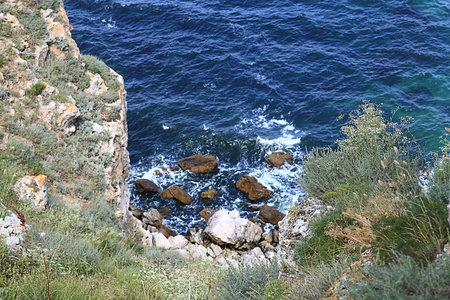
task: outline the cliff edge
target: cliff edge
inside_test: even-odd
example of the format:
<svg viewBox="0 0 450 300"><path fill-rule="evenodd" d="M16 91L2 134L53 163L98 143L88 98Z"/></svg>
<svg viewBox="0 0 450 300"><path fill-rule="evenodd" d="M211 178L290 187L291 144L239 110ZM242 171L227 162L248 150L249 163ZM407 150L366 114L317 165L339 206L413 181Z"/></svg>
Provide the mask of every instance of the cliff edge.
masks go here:
<svg viewBox="0 0 450 300"><path fill-rule="evenodd" d="M31 173L25 175L44 175L48 177L49 191L52 197L64 202L80 204L83 209L99 209L96 202L105 200L113 207L115 216L120 220L123 235L132 235L136 230L135 221L128 210L129 200L129 190L126 182L130 169L129 155L127 149L128 138L126 116L127 112L126 95L122 77L95 57L81 54L76 43L71 36L71 26L61 1L28 1L8 0L0 5L0 148L3 156L18 163Z"/></svg>

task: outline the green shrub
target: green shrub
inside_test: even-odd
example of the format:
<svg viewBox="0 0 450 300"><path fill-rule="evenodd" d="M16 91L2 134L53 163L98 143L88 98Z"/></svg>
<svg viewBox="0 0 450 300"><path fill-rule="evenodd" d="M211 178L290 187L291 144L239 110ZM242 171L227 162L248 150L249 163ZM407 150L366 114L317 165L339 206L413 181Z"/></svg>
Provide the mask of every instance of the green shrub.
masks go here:
<svg viewBox="0 0 450 300"><path fill-rule="evenodd" d="M13 32L10 24L9 24L5 22L0 22L0 36L5 37L11 37ZM1 61L0 66L0 68L3 64L3 61Z"/></svg>
<svg viewBox="0 0 450 300"><path fill-rule="evenodd" d="M83 90L89 87L90 82L90 78L85 72L82 62L79 59L72 57L69 52L63 60L50 53L47 58L46 63L46 67L41 70L41 76L47 81L61 90L67 89L67 83L71 82L76 85L79 89Z"/></svg>
<svg viewBox="0 0 450 300"><path fill-rule="evenodd" d="M321 262L329 262L333 260L335 256L347 252L347 248L344 239L337 237L332 237L327 234L327 230L330 223L336 226L345 227L352 225L355 221L341 214L341 212L337 210L326 214L310 222L309 228L311 235L302 239L296 246L294 259L299 266L314 266Z"/></svg>
<svg viewBox="0 0 450 300"><path fill-rule="evenodd" d="M369 102L363 102L358 110L351 113L348 120L341 129L346 138L337 141L337 149L327 147L310 152L302 159L304 170L299 180L302 190L314 196L321 198L328 192L334 192L340 185L355 182L370 185L384 189L388 188L395 192L406 194L411 193L416 194L420 191L417 186L419 166L422 157L412 150L415 145L407 133L407 120L401 120L400 124L385 119L379 107Z"/></svg>
<svg viewBox="0 0 450 300"><path fill-rule="evenodd" d="M396 263L373 267L368 269L369 275L356 284L349 283L347 287L347 292L345 295L347 299L369 299L373 300L394 299L449 299L450 295L450 259L442 260L431 263L424 267L421 264L406 256L401 256Z"/></svg>
<svg viewBox="0 0 450 300"><path fill-rule="evenodd" d="M23 276L31 271L36 264L36 262L30 257L26 256L22 256L20 252L19 254L14 254L9 251L8 247L5 243L4 239L0 235L0 291L5 287L9 285L13 282L17 280L17 278ZM1 291L0 294L1 297Z"/></svg>
<svg viewBox="0 0 450 300"><path fill-rule="evenodd" d="M8 97L8 93L6 89L2 87L0 87L0 100L6 100Z"/></svg>
<svg viewBox="0 0 450 300"><path fill-rule="evenodd" d="M94 74L98 74L104 79L107 86L109 88L113 91L118 91L120 87L120 84L114 76L110 71L109 67L102 61L97 58L97 57L90 55L83 55L83 59L86 65L86 70L87 70Z"/></svg>
<svg viewBox="0 0 450 300"><path fill-rule="evenodd" d="M120 99L117 91L108 91L99 95L99 98L105 103L113 103Z"/></svg>
<svg viewBox="0 0 450 300"><path fill-rule="evenodd" d="M263 295L263 300L278 300L289 299L290 293L290 285L286 283L281 279L269 279L265 287L264 296Z"/></svg>
<svg viewBox="0 0 450 300"><path fill-rule="evenodd" d="M379 247L382 255L382 259L392 259L392 255L398 253L409 256L419 261L425 262L434 259L437 253L441 251L445 243L449 242L450 231L449 224L447 220L448 214L445 202L441 202L433 201L425 197L419 197L405 204L406 209L404 214L398 217L383 217L375 226L376 237L375 240L375 246Z"/></svg>
<svg viewBox="0 0 450 300"><path fill-rule="evenodd" d="M28 89L26 89L26 94L31 97L34 97L40 95L44 89L45 89L47 85L44 83L40 81L39 82L35 84L31 87Z"/></svg>
<svg viewBox="0 0 450 300"><path fill-rule="evenodd" d="M278 278L278 268L276 262L269 265L261 264L251 265L247 265L243 263L240 264L236 267L230 264L220 280L217 287L216 294L219 300L250 299L259 299L263 297L266 285L269 280Z"/></svg>
<svg viewBox="0 0 450 300"><path fill-rule="evenodd" d="M298 280L295 281L291 290L292 294L291 299L305 299L312 300L321 299L325 294L329 288L341 275L344 270L354 261L356 260L358 255L353 255L349 256L336 256L330 262L321 261L317 264L313 266L300 267L299 274L297 274Z"/></svg>
<svg viewBox="0 0 450 300"><path fill-rule="evenodd" d="M31 39L31 45L38 45L41 41L45 40L48 34L45 21L41 14L39 10L33 10L26 8L21 9L23 10L14 11L15 15L18 19L20 23L24 26L25 33L30 35Z"/></svg>

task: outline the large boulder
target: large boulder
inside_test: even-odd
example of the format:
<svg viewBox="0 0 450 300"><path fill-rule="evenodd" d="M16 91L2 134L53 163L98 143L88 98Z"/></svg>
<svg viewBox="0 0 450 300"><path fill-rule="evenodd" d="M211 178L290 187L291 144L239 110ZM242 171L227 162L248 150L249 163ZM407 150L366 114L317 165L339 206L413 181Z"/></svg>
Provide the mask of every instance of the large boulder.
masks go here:
<svg viewBox="0 0 450 300"><path fill-rule="evenodd" d="M48 198L47 197L47 176L43 175L36 176L26 176L18 180L14 186L14 190L15 190L20 200L32 202L36 207L40 208L44 208L47 203Z"/></svg>
<svg viewBox="0 0 450 300"><path fill-rule="evenodd" d="M241 218L237 210L230 211L223 209L214 214L209 220L204 231L205 236L209 238L213 242L219 245L228 245L237 249L244 248L249 248L260 240L263 230L257 225L246 219Z"/></svg>
<svg viewBox="0 0 450 300"><path fill-rule="evenodd" d="M194 173L209 173L215 170L216 169L218 164L216 158L213 156L208 154L204 155L202 154L198 154L193 156L192 156L181 159L178 162L178 164L183 171L189 169Z"/></svg>
<svg viewBox="0 0 450 300"><path fill-rule="evenodd" d="M278 222L282 220L285 216L286 215L282 213L276 209L272 207L265 204L261 209L258 216L261 220L267 223L270 223L274 225L278 225Z"/></svg>
<svg viewBox="0 0 450 300"><path fill-rule="evenodd" d="M195 199L191 196L184 190L178 186L173 186L169 188L168 191L172 194L173 198L179 201L184 204L189 204Z"/></svg>
<svg viewBox="0 0 450 300"><path fill-rule="evenodd" d="M269 198L273 195L273 191L268 190L265 186L258 182L256 178L252 176L244 175L236 182L236 188L240 191L246 194L249 200L254 201L261 201L265 200Z"/></svg>
<svg viewBox="0 0 450 300"><path fill-rule="evenodd" d="M293 159L290 154L291 153L280 151L279 152L275 152L270 155L267 160L268 164L274 167L281 167L286 162L290 163L288 164L293 164Z"/></svg>
<svg viewBox="0 0 450 300"><path fill-rule="evenodd" d="M158 193L159 191L159 187L153 182L147 179L139 179L135 181L135 185L137 189L139 194L146 194L150 196L154 196L153 195Z"/></svg>

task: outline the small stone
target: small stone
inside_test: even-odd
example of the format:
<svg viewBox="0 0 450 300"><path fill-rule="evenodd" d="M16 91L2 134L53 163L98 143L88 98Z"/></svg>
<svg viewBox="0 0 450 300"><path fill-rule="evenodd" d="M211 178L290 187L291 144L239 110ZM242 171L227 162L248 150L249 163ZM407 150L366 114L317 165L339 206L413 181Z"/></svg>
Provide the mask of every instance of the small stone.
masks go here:
<svg viewBox="0 0 450 300"><path fill-rule="evenodd" d="M154 226L158 226L162 224L162 220L163 218L161 214L155 209L154 208L150 208L147 212L143 213L143 216L142 221L146 224Z"/></svg>
<svg viewBox="0 0 450 300"><path fill-rule="evenodd" d="M207 258L207 250L204 246L200 245L196 244L198 245L193 245L186 248L187 250L190 254L193 259L199 259L206 260Z"/></svg>
<svg viewBox="0 0 450 300"><path fill-rule="evenodd" d="M187 238L191 243L202 244L203 244L204 235L203 233L203 229L199 228L197 230L193 228L189 228L187 232Z"/></svg>
<svg viewBox="0 0 450 300"><path fill-rule="evenodd" d="M167 238L171 236L175 236L178 234L171 229L163 224L162 224L158 226L158 231L164 235Z"/></svg>
<svg viewBox="0 0 450 300"><path fill-rule="evenodd" d="M160 248L168 249L172 246L167 238L161 233L157 232L158 233L151 233L150 237L152 238L152 245L157 247Z"/></svg>
<svg viewBox="0 0 450 300"><path fill-rule="evenodd" d="M180 235L175 235L177 236L170 236L168 239L173 249L180 249L185 247L188 243L188 241L184 236Z"/></svg>
<svg viewBox="0 0 450 300"><path fill-rule="evenodd" d="M204 199L210 200L214 198L218 193L219 192L215 189L210 189L206 191L201 193L201 198Z"/></svg>
<svg viewBox="0 0 450 300"><path fill-rule="evenodd" d="M255 205L253 205L249 207L249 210L252 211L257 211L260 209Z"/></svg>
<svg viewBox="0 0 450 300"><path fill-rule="evenodd" d="M215 257L219 257L222 253L223 252L220 246L219 246L215 244L211 244L210 247L214 253Z"/></svg>

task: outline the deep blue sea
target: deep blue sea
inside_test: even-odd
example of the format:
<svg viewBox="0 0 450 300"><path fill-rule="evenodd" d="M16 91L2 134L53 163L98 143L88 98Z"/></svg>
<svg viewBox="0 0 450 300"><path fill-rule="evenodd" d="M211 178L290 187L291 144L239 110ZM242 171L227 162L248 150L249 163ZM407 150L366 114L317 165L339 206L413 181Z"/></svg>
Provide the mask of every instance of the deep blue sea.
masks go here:
<svg viewBox="0 0 450 300"><path fill-rule="evenodd" d="M381 105L387 113L397 107L401 108L396 116L413 116L411 132L430 150L437 150L445 127L450 127L450 0L324 0L320 1L260 0L225 1L207 0L65 0L65 6L73 29L72 33L82 53L96 55L124 77L127 92L129 144L132 166L130 182L133 203L143 208L168 206L173 212L164 222L182 233L189 226L203 226L198 212L205 208L237 208L243 216L256 216L248 210L251 203L235 189L234 183L243 174L253 175L274 191L274 197L267 202L284 211L298 202L305 195L297 186L295 177L301 170L300 158L307 149L332 144L340 136L339 129L342 124L336 117L356 109L362 98ZM186 189L196 200L186 207L158 197L148 198L137 196L132 180L143 177L153 180L163 189L176 184ZM198 153L211 153L219 159L219 169L215 174L199 175L176 171L158 177L153 172L159 167L176 166L178 159ZM293 166L280 169L269 168L265 160L269 154L277 150L289 151L297 161ZM208 203L200 199L200 193L209 188L218 188L219 196Z"/></svg>

